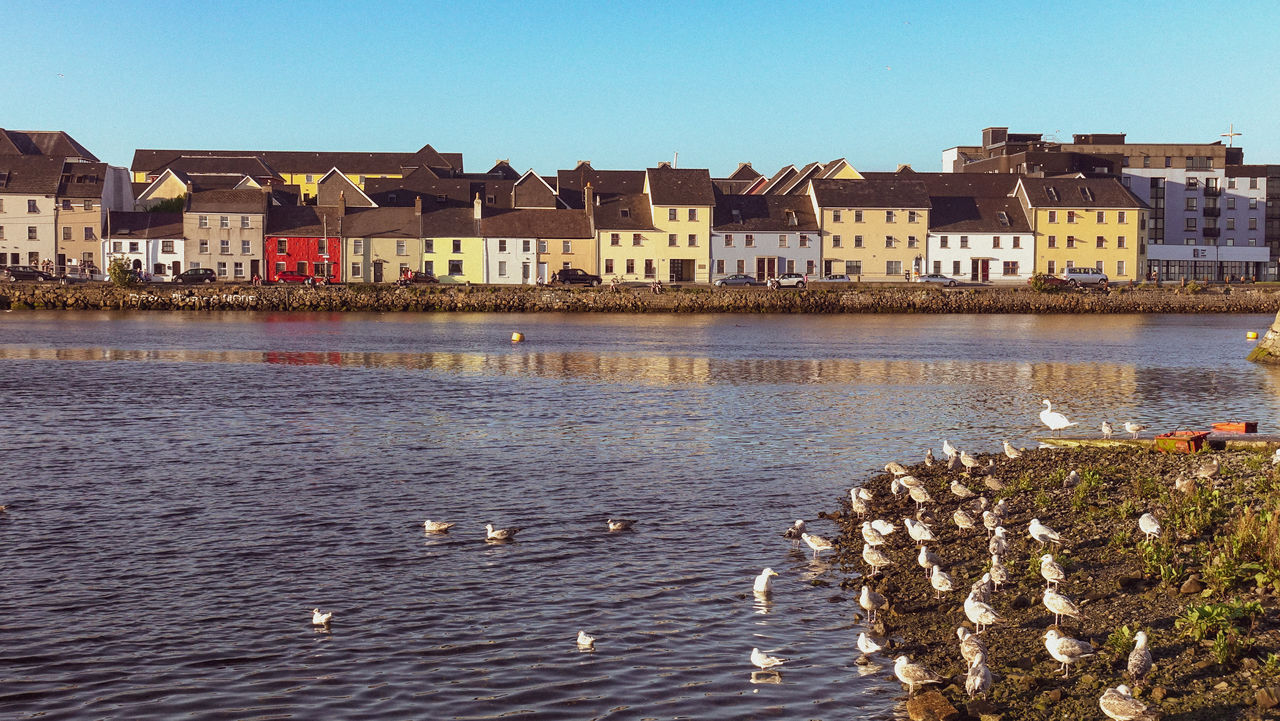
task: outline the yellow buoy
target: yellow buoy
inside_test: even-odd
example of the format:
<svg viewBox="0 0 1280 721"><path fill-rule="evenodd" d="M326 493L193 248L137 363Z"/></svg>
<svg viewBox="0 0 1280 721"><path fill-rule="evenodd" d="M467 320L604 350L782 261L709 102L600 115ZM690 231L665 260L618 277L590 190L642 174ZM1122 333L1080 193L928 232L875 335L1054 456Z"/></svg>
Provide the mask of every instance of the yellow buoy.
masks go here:
<svg viewBox="0 0 1280 721"><path fill-rule="evenodd" d="M524 339L524 335L519 332L513 332L511 338L511 342L516 343L522 342Z"/></svg>
<svg viewBox="0 0 1280 721"><path fill-rule="evenodd" d="M1258 333L1253 331L1246 332L1246 338L1250 340L1256 340L1258 337Z"/></svg>

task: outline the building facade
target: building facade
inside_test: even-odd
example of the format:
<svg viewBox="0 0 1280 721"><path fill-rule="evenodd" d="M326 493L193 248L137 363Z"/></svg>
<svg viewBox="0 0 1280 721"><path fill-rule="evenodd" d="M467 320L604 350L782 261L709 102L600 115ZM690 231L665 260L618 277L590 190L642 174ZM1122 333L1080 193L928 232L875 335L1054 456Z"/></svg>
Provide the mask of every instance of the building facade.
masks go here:
<svg viewBox="0 0 1280 721"><path fill-rule="evenodd" d="M1073 267L1093 267L1103 271L1112 282L1142 280L1145 272L1147 219L1145 205L1132 194L1115 178L1037 178L1023 177L1019 178L1013 193L1025 212L1036 237L1036 272L1054 275Z"/></svg>
<svg viewBox="0 0 1280 721"><path fill-rule="evenodd" d="M904 177L866 177L860 180L816 179L810 182L808 193L816 212L821 230L822 256L822 275L845 274L856 280L869 281L907 281L913 272L925 272L930 202L926 186L918 180Z"/></svg>
<svg viewBox="0 0 1280 721"><path fill-rule="evenodd" d="M255 276L265 277L263 246L270 196L264 188L243 190L215 190L192 192L187 195L184 216L185 260L186 268L213 268L220 280L249 280Z"/></svg>

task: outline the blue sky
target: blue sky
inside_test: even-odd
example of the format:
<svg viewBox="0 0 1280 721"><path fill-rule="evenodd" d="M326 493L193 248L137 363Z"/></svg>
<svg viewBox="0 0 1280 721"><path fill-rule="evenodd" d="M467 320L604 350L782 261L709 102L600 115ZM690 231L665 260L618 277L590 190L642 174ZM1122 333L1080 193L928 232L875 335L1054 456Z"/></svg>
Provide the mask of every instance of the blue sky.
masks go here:
<svg viewBox="0 0 1280 721"><path fill-rule="evenodd" d="M1212 142L1234 122L1248 163L1280 163L1280 95L1274 75L1280 64L1280 3L1166 3L1156 12L1129 3L738 2L374 2L46 3L22 17L22 33L8 32L0 77L0 128L66 130L107 162L128 166L135 148L412 151L429 142L440 151L464 153L468 170L482 171L501 157L520 170L555 171L587 158L598 168L643 168L678 155L680 167L705 167L722 176L746 160L768 175L784 164L844 157L863 170L891 170L901 163L937 171L942 149L976 142L987 125L1068 138L1079 132L1126 132L1134 142Z"/></svg>

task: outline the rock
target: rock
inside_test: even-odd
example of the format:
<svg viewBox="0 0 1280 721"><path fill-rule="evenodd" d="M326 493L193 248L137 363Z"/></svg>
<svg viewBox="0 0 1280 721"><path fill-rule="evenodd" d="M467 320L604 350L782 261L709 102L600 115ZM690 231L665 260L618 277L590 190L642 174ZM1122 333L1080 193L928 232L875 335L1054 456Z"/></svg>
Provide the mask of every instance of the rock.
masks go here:
<svg viewBox="0 0 1280 721"><path fill-rule="evenodd" d="M976 699L966 703L966 711L968 715L972 717L985 719L989 716L995 716L998 711L994 704L984 699Z"/></svg>
<svg viewBox="0 0 1280 721"><path fill-rule="evenodd" d="M1014 685L1014 687L1024 692L1029 692L1033 690L1037 687L1038 683L1037 679L1029 675L1008 674L1008 681Z"/></svg>
<svg viewBox="0 0 1280 721"><path fill-rule="evenodd" d="M1214 661L1210 659L1204 659L1199 661L1192 665L1193 670L1202 671L1214 665Z"/></svg>
<svg viewBox="0 0 1280 721"><path fill-rule="evenodd" d="M1097 682L1096 677L1091 674L1084 674L1079 678L1079 683L1087 688L1095 686Z"/></svg>
<svg viewBox="0 0 1280 721"><path fill-rule="evenodd" d="M1061 689L1053 689L1045 694L1046 699L1052 703L1056 704L1060 702L1062 698L1062 693Z"/></svg>
<svg viewBox="0 0 1280 721"><path fill-rule="evenodd" d="M1251 657L1246 657L1241 663L1242 668L1252 671L1257 669L1259 665L1258 659Z"/></svg>
<svg viewBox="0 0 1280 721"><path fill-rule="evenodd" d="M906 706L907 713L912 721L954 721L960 717L960 713L938 690L931 690L908 699Z"/></svg>
<svg viewBox="0 0 1280 721"><path fill-rule="evenodd" d="M1271 687L1259 689L1255 695L1255 701L1258 707L1264 710L1270 709L1280 704L1280 687Z"/></svg>
<svg viewBox="0 0 1280 721"><path fill-rule="evenodd" d="M1184 595L1191 595L1200 593L1205 589L1205 585L1197 576L1193 575L1184 582L1180 587L1179 592Z"/></svg>
<svg viewBox="0 0 1280 721"><path fill-rule="evenodd" d="M871 662L868 656L862 653L855 661L855 665L867 665Z"/></svg>
<svg viewBox="0 0 1280 721"><path fill-rule="evenodd" d="M1150 696L1151 700L1157 703L1163 701L1166 696L1166 689L1161 686L1156 686L1151 689Z"/></svg>
<svg viewBox="0 0 1280 721"><path fill-rule="evenodd" d="M1221 681L1213 687L1216 690L1222 691L1228 689L1231 685L1226 681Z"/></svg>
<svg viewBox="0 0 1280 721"><path fill-rule="evenodd" d="M1117 584L1120 589L1127 591L1143 583L1144 579L1143 575L1138 571L1121 574L1117 579Z"/></svg>

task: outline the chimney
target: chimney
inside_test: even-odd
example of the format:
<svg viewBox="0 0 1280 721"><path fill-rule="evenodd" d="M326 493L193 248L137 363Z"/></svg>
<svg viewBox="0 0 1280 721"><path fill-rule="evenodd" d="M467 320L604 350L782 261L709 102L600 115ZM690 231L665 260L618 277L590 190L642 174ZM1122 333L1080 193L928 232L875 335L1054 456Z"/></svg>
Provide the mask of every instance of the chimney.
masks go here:
<svg viewBox="0 0 1280 721"><path fill-rule="evenodd" d="M186 195L190 196L193 192L193 184L189 179L185 184Z"/></svg>
<svg viewBox="0 0 1280 721"><path fill-rule="evenodd" d="M594 189L589 181L584 188L584 208L590 215L592 207L599 204L599 200L595 198Z"/></svg>
<svg viewBox="0 0 1280 721"><path fill-rule="evenodd" d="M415 215L421 217L423 210L422 195L415 195L414 206Z"/></svg>
<svg viewBox="0 0 1280 721"><path fill-rule="evenodd" d="M340 191L338 201L338 208L339 216L345 216L347 205L344 191Z"/></svg>
<svg viewBox="0 0 1280 721"><path fill-rule="evenodd" d="M479 192L477 193L473 203L473 220L479 221L482 217L482 210L483 206Z"/></svg>

